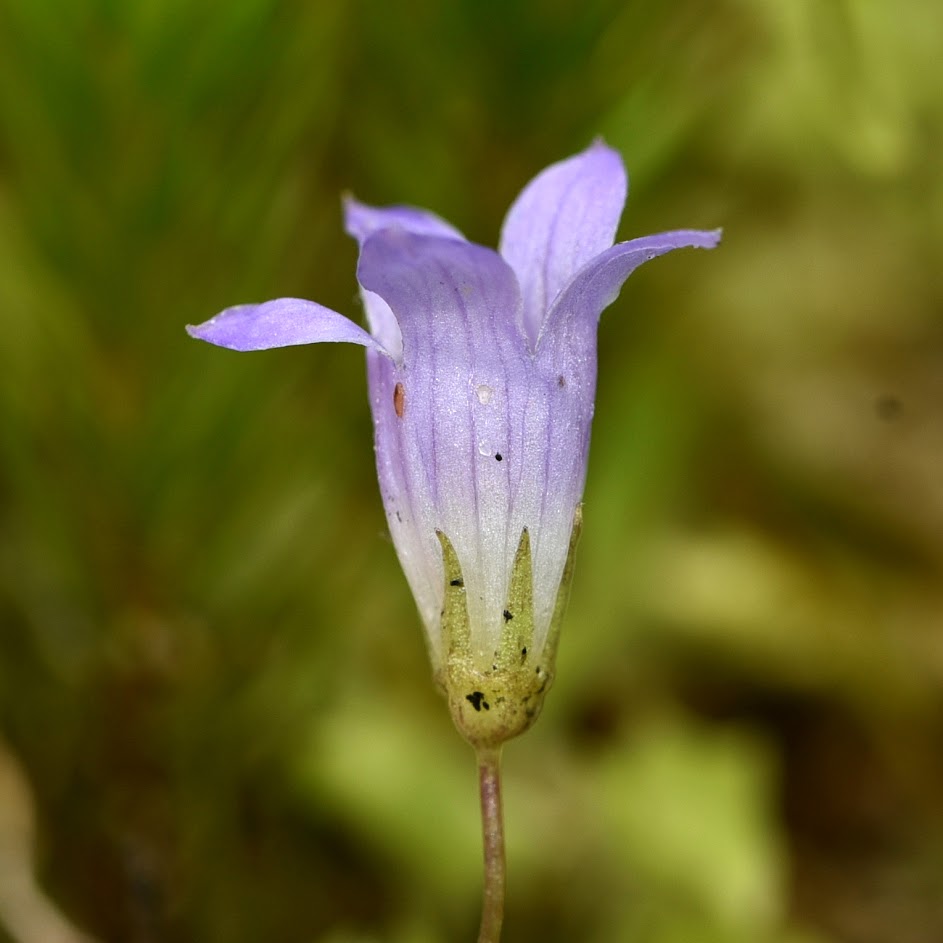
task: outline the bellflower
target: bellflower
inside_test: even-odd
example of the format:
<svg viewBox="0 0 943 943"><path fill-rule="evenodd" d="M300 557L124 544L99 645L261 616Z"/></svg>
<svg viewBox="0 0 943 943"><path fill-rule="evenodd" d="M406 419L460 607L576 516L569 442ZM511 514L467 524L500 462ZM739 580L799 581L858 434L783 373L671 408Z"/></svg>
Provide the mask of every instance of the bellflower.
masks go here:
<svg viewBox="0 0 943 943"><path fill-rule="evenodd" d="M558 617L566 589L586 472L596 384L598 319L638 265L680 247L716 247L720 233L681 229L612 245L628 188L619 154L598 141L580 154L544 169L520 194L505 218L498 252L467 241L456 229L430 212L404 207L376 208L345 200L346 229L361 247L357 271L369 332L338 313L311 301L288 298L230 308L188 332L197 338L240 351L322 342L349 342L365 346L379 484L392 538L424 623L434 671L448 692L456 722L472 742L499 742L529 726L551 679Z"/></svg>

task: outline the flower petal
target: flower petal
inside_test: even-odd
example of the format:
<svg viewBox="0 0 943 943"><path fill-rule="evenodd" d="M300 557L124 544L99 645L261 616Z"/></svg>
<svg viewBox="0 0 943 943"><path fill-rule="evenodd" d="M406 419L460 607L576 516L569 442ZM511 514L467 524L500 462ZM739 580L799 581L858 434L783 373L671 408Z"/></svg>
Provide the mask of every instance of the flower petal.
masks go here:
<svg viewBox="0 0 943 943"><path fill-rule="evenodd" d="M361 246L370 235L382 229L397 228L418 234L465 240L459 231L434 214L424 210L408 206L376 207L361 203L348 194L343 201L345 229ZM399 327L394 316L386 302L376 294L361 287L361 295L371 333L379 339L396 360L400 360L402 355L402 340Z"/></svg>
<svg viewBox="0 0 943 943"><path fill-rule="evenodd" d="M617 297L625 281L634 270L645 262L679 248L689 247L711 249L720 243L722 229L713 231L679 230L640 238L617 244L599 255L581 269L559 295L548 313L538 341L538 354L548 346L568 345L575 354L581 346L574 340L581 331L590 330L594 339L599 316Z"/></svg>
<svg viewBox="0 0 943 943"><path fill-rule="evenodd" d="M322 342L345 342L358 344L390 356L382 344L355 323L337 312L313 302L294 298L282 298L259 304L246 304L228 308L209 320L197 326L188 325L186 329L191 336L219 346L239 351L248 351Z"/></svg>
<svg viewBox="0 0 943 943"><path fill-rule="evenodd" d="M559 292L583 265L612 245L627 192L626 176L620 154L598 141L580 154L548 167L526 186L508 212L501 233L500 252L517 274L524 301L524 326L532 345L536 342L545 315Z"/></svg>
<svg viewBox="0 0 943 943"><path fill-rule="evenodd" d="M403 332L402 364L386 365L371 355L369 375L376 434L377 461L383 499L396 548L426 625L435 662L441 665L438 633L443 592L442 550L435 531L446 533L462 564L474 644L484 660L493 657L493 640L499 637L509 575L524 523L513 502L528 457L524 429L528 398L536 394L532 358L517 324L521 300L514 274L497 253L474 244L387 229L366 239L357 274L362 285L387 301Z"/></svg>
<svg viewBox="0 0 943 943"><path fill-rule="evenodd" d="M531 531L533 558L535 612L542 632L549 624L556 593L563 572L576 508L580 502L585 482L595 398L597 358L597 329L599 314L613 300L630 272L642 262L681 246L716 246L720 234L688 231L654 236L614 246L587 264L559 294L546 319L535 351L535 375L544 381L547 393L530 398L524 437L535 443L531 457L525 464L519 487L521 493L543 496L538 512L528 512L540 525Z"/></svg>
<svg viewBox="0 0 943 943"><path fill-rule="evenodd" d="M378 230L388 228L401 228L416 234L439 236L464 240L464 236L450 224L431 212L418 208L402 205L386 207L375 207L360 202L350 195L345 195L343 202L345 229L348 234L357 240L360 245L371 235Z"/></svg>

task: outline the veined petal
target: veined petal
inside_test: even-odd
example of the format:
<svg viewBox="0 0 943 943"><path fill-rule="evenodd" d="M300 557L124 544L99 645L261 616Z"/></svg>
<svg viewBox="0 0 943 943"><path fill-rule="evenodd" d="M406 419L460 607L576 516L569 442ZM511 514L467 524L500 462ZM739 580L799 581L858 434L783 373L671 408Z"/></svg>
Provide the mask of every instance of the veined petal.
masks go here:
<svg viewBox="0 0 943 943"><path fill-rule="evenodd" d="M386 228L365 240L357 275L364 288L385 299L398 321L403 335L402 362L386 365L371 354L369 375L376 434L377 461L385 508L399 556L427 627L434 660L440 663L438 628L443 595L442 550L435 531L446 533L461 561L473 634L472 643L483 659L491 658L500 630L510 570L524 525L515 500L529 455L524 435L529 398L538 394L533 378L533 361L517 322L521 299L514 274L497 253L470 243Z"/></svg>
<svg viewBox="0 0 943 943"><path fill-rule="evenodd" d="M558 377L555 402L548 418L538 421L549 429L541 434L552 444L542 457L545 467L532 472L534 479L529 487L538 487L541 475L548 495L534 549L534 600L545 598L548 591L537 588L556 586L559 582L570 533L570 518L583 492L596 393L596 336L600 312L615 300L625 280L642 263L683 246L714 247L720 239L720 231L711 233L687 230L642 238L616 245L589 262L559 294L547 316L537 344L536 367L543 376Z"/></svg>
<svg viewBox="0 0 943 943"><path fill-rule="evenodd" d="M722 231L679 230L635 239L615 245L587 263L565 287L551 307L538 340L538 355L545 354L548 347L568 347L574 355L580 356L583 344L579 338L583 332L590 332L595 346L595 333L599 316L617 297L624 283L631 273L642 264L676 249L689 247L710 249L716 247L721 239Z"/></svg>
<svg viewBox="0 0 943 943"><path fill-rule="evenodd" d="M397 228L418 234L465 240L460 232L435 214L418 208L406 206L376 207L361 203L348 194L343 201L345 229L361 246L370 235L382 229ZM386 302L376 294L361 287L361 295L371 333L379 339L396 360L400 360L402 355L402 339L397 321Z"/></svg>
<svg viewBox="0 0 943 943"><path fill-rule="evenodd" d="M544 475L547 491L578 503L584 484L595 398L597 361L597 331L599 315L616 297L629 274L642 263L674 249L687 246L713 248L720 240L720 230L714 232L682 231L647 237L616 245L588 263L562 291L549 312L537 344L536 363L541 374L558 377L560 395L549 419L548 441L553 443L544 459L547 465ZM552 585L562 571L561 559L570 531L567 519L553 508L543 515L542 532L534 553L535 601L539 584Z"/></svg>
<svg viewBox="0 0 943 943"><path fill-rule="evenodd" d="M345 342L358 344L390 356L384 346L369 333L341 314L314 302L292 298L282 298L258 304L246 304L228 308L209 320L197 326L188 325L186 329L191 336L219 346L239 351L248 351L322 342Z"/></svg>
<svg viewBox="0 0 943 943"><path fill-rule="evenodd" d="M516 272L523 295L525 330L533 346L536 342L544 317L559 292L583 265L612 245L627 193L627 180L620 154L598 141L580 154L548 167L526 186L508 212L501 233L500 252Z"/></svg>

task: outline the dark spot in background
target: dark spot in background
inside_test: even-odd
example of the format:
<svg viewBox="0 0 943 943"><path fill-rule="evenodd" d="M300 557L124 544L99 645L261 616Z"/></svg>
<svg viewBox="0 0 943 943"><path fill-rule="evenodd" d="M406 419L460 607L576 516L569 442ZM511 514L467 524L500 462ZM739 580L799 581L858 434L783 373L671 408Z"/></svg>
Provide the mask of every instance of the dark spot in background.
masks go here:
<svg viewBox="0 0 943 943"><path fill-rule="evenodd" d="M903 412L903 403L900 398L892 394L884 394L879 395L875 401L875 410L879 419L888 422L899 419Z"/></svg>

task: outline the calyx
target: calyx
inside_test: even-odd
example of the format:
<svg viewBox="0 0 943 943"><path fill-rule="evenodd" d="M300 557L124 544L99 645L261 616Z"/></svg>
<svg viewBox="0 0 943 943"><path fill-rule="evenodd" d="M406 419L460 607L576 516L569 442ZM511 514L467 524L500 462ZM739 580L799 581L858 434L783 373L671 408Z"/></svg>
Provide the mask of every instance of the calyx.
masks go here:
<svg viewBox="0 0 943 943"><path fill-rule="evenodd" d="M476 748L494 748L527 730L538 717L546 694L553 682L560 626L567 602L582 519L581 505L577 505L567 556L547 636L539 651L535 649L532 562L529 531L523 529L513 565L506 604L503 613L503 631L490 663L483 667L470 646L471 635L461 566L452 544L444 533L437 532L443 551L445 588L442 616L445 662L436 679L446 694L453 720L460 733Z"/></svg>

